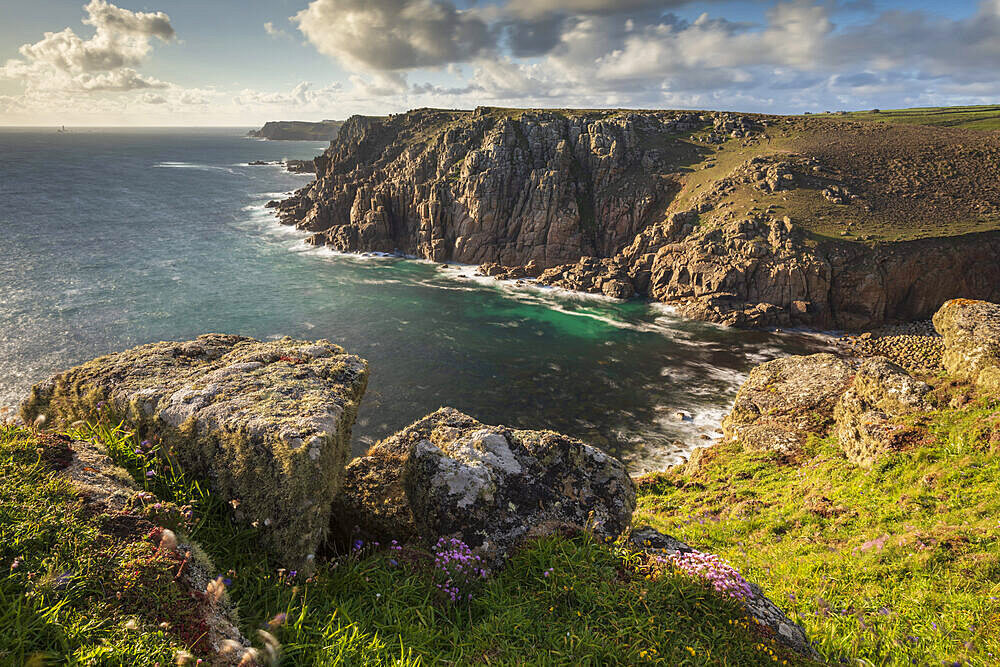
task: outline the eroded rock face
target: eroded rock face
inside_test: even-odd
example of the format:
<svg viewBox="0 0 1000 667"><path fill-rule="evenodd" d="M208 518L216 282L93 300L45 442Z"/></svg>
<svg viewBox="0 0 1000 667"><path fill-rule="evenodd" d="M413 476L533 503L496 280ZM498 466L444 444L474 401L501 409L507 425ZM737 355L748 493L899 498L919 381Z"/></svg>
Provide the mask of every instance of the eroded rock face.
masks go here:
<svg viewBox="0 0 1000 667"><path fill-rule="evenodd" d="M627 529L635 506L635 488L623 464L594 447L550 431L526 431L485 425L452 408L443 408L372 447L366 456L353 460L346 469L342 491L336 500L332 518L343 536L351 535L356 528L364 539L433 541L440 537L458 537L496 566L503 561L510 549L528 537L551 533L561 529L590 527L599 536L616 536Z"/></svg>
<svg viewBox="0 0 1000 667"><path fill-rule="evenodd" d="M958 378L969 380L986 391L1000 393L1000 304L964 299L954 299L945 303L933 317L934 328L944 337L943 365L950 374Z"/></svg>
<svg viewBox="0 0 1000 667"><path fill-rule="evenodd" d="M747 449L791 452L798 448L811 433L822 434L829 425L837 402L850 385L854 376L854 369L845 361L831 354L823 353L814 355L790 357L767 362L754 368L738 392L733 409L723 421L724 439L738 443Z"/></svg>
<svg viewBox="0 0 1000 667"><path fill-rule="evenodd" d="M893 448L895 434L899 428L892 420L900 416L931 409L925 398L931 389L928 385L911 377L904 369L882 356L862 360L850 388L841 396L834 411L838 441L850 460L861 465L870 466L881 454Z"/></svg>
<svg viewBox="0 0 1000 667"><path fill-rule="evenodd" d="M324 340L313 342L284 339L265 343L233 335L209 334L184 343L160 342L95 359L37 384L22 406L22 416L29 424L39 413L61 422L98 418L123 419L143 438L153 438L180 463L185 472L207 482L215 494L238 505L236 517L261 528L264 544L284 566L307 573L328 529L331 502L340 488L341 475L350 452L349 440L358 405L367 385L367 362Z"/></svg>

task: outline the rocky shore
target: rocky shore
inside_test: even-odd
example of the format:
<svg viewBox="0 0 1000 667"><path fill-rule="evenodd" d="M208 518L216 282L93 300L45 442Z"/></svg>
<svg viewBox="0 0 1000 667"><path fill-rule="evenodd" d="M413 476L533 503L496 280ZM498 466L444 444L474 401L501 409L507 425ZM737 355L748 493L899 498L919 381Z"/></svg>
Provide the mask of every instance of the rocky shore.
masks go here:
<svg viewBox="0 0 1000 667"><path fill-rule="evenodd" d="M715 112L548 111L506 110L482 107L470 112L422 109L383 118L352 116L330 148L315 160L317 180L282 202L271 202L282 222L313 233L308 242L353 252L398 252L437 261L482 265L482 273L504 279L535 279L542 283L621 298L639 295L673 305L686 316L738 326L806 326L827 329L861 330L928 317L947 299L959 296L1000 300L1000 232L913 238L883 243L863 230L899 224L894 202L920 190L918 180L893 181L896 199L887 196L881 183L851 177L849 157L771 149L798 122L781 117ZM855 217L865 222L842 224L842 238L813 232L827 216ZM837 129L848 135L869 131L856 122ZM992 212L996 201L956 203ZM885 165L865 165L875 179ZM894 149L907 158L906 146Z"/></svg>

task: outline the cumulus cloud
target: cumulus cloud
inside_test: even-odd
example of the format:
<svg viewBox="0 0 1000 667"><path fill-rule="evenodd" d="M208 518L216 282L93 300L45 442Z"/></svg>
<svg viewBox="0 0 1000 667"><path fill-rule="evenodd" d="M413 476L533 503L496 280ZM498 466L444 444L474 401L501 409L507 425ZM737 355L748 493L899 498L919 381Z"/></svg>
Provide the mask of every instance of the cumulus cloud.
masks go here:
<svg viewBox="0 0 1000 667"><path fill-rule="evenodd" d="M173 40L175 33L168 16L161 12L135 12L117 7L104 0L92 0L83 7L88 16L81 22L94 28L94 35L88 39L81 38L70 27L58 32L46 32L39 42L22 45L19 49L20 58L8 60L0 70L0 76L22 81L28 89L83 91L106 90L123 91L166 86L163 82L140 75L133 68L143 62L151 52L154 38L166 43Z"/></svg>
<svg viewBox="0 0 1000 667"><path fill-rule="evenodd" d="M401 70L419 67L431 67L466 61L494 48L496 39L486 22L472 10L461 11L449 0L313 0L307 7L292 18L306 38L321 52L348 64L368 70Z"/></svg>

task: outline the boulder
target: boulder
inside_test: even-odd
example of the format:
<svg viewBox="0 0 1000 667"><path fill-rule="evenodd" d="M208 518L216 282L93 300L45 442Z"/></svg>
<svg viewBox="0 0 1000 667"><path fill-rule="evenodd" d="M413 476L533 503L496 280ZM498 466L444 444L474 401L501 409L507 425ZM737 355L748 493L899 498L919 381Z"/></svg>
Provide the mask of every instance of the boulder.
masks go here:
<svg viewBox="0 0 1000 667"><path fill-rule="evenodd" d="M896 441L895 436L900 430L900 426L893 422L894 418L932 408L925 399L931 388L926 384L913 378L901 367L883 357L874 357L863 360L860 364L851 387L842 395L834 410L838 440L850 460L861 465L870 466L880 454L894 448Z"/></svg>
<svg viewBox="0 0 1000 667"><path fill-rule="evenodd" d="M1000 304L968 299L953 299L946 302L933 316L934 328L944 337L944 352L942 362L948 373L957 378L968 380L987 392L1000 393Z"/></svg>
<svg viewBox="0 0 1000 667"><path fill-rule="evenodd" d="M754 368L738 392L733 409L723 420L724 440L737 442L747 449L789 452L798 448L811 433L822 433L831 420L835 405L852 381L854 370L847 362L831 354L823 353L805 356L794 356L767 362Z"/></svg>
<svg viewBox="0 0 1000 667"><path fill-rule="evenodd" d="M95 359L37 384L22 406L22 417L30 424L39 413L64 423L82 419L124 420L143 439L153 439L166 463L179 464L186 474L206 482L216 495L237 507L236 518L259 527L264 544L285 567L310 572L316 551L327 535L331 503L340 488L341 476L350 452L349 440L359 401L365 390L368 376L367 362L324 340L313 342L283 339L266 343L235 335L209 334L188 342L159 342Z"/></svg>
<svg viewBox="0 0 1000 667"><path fill-rule="evenodd" d="M434 541L441 537L460 538L494 567L500 565L510 550L525 539L566 529L592 529L599 537L616 536L628 529L635 504L636 489L623 463L584 442L549 431L514 430L506 427L485 425L454 409L444 407L373 446L366 456L353 460L346 468L343 489L334 502L333 519L342 537L355 536L369 540Z"/></svg>

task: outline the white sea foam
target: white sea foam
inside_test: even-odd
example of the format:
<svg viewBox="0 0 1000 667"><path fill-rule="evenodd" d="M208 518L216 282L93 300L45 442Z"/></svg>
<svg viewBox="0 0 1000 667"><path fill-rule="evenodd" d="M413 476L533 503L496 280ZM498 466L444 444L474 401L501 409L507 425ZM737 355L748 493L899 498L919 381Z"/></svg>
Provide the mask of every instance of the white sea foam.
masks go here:
<svg viewBox="0 0 1000 667"><path fill-rule="evenodd" d="M168 168L189 169L205 171L221 171L233 174L237 173L234 169L227 167L171 161L165 161L152 165L157 168Z"/></svg>

